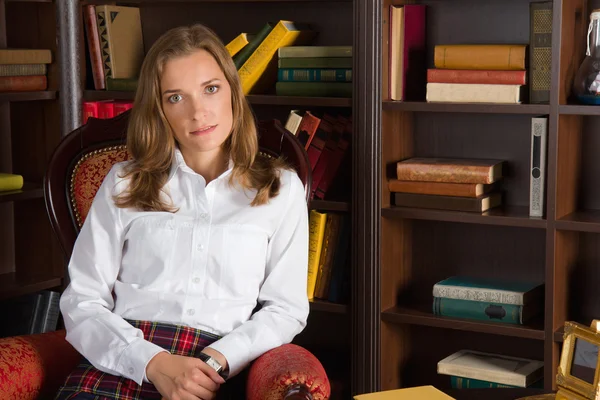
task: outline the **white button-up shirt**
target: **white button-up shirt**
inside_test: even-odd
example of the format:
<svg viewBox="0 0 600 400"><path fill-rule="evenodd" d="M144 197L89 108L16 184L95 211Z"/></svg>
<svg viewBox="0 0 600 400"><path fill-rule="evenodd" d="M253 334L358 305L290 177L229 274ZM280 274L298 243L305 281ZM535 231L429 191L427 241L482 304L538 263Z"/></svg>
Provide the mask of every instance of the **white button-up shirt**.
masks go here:
<svg viewBox="0 0 600 400"><path fill-rule="evenodd" d="M118 163L110 171L99 189L77 239L69 265L70 283L61 297L60 305L67 331L67 340L99 370L129 378L140 384L146 379L145 370L150 359L164 349L145 340L141 332L123 319L145 320L184 325L224 336L209 346L225 355L232 377L254 359L269 350L289 342L305 327L309 309L307 296L308 234L308 215L303 184L295 172L282 170L280 194L263 206L249 206L255 193L227 184L231 169L206 185L203 177L189 168L178 149L165 189L178 212L146 212L115 207L112 196L126 189L128 182L120 176L125 163ZM259 312L252 314L258 300L263 305Z"/></svg>

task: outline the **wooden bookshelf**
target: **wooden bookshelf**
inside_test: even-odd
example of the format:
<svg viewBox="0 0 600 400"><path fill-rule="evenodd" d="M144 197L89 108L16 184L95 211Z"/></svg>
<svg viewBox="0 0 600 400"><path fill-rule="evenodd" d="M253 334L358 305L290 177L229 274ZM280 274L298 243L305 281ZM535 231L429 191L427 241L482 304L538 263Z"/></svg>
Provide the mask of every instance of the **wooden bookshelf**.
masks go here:
<svg viewBox="0 0 600 400"><path fill-rule="evenodd" d="M311 312L321 312L341 314L348 314L349 309L348 305L334 303L323 300L318 299L310 300L310 306Z"/></svg>
<svg viewBox="0 0 600 400"><path fill-rule="evenodd" d="M8 0L0 3L0 48L49 49L52 53L52 63L47 68L47 90L23 92L0 92L0 172L13 173L23 176L25 183L21 190L0 192L0 297L4 299L55 287L62 285L64 264L45 211L42 187L46 164L53 150L60 140L59 79L59 67L57 57L57 28L55 6L51 0Z"/></svg>
<svg viewBox="0 0 600 400"><path fill-rule="evenodd" d="M326 211L346 212L350 211L350 203L348 202L339 201L317 200L312 200L308 208L317 210Z"/></svg>
<svg viewBox="0 0 600 400"><path fill-rule="evenodd" d="M554 389L562 339L562 325L567 319L586 324L600 313L598 292L593 285L600 277L597 249L600 244L600 191L596 182L600 169L598 125L600 121L600 107L575 104L570 94L573 77L585 55L588 13L598 5L588 0L553 0L551 99L549 104L473 104L426 103L423 99L387 100L383 65L387 31L381 28L387 21L390 4L405 4L400 0L382 0L371 5L361 2L360 12L374 17L362 19L359 28L368 31L356 41L361 45L373 44L372 61L363 60L365 75L358 74L358 79L371 79L374 83L363 81L355 94L363 104L360 147L362 152L355 158L362 182L352 203L358 216L358 269L353 277L361 282L354 290L353 316L367 326L355 333L366 346L354 355L363 370L360 385L364 392L427 384L451 392L449 381L435 373L437 361L457 350L470 348L544 360L545 393ZM393 174L395 162L413 156L491 158L506 160L509 169L502 182L503 206L481 214L393 206L386 182ZM460 274L542 281L546 283L545 308L538 318L526 325L503 324L433 315L431 290L434 282ZM433 68L433 49L436 44L481 43L529 43L529 1L443 2L431 0L418 0L412 3L427 5L427 68ZM547 211L543 219L528 217L531 117L548 117L548 146L545 202ZM512 399L510 393L490 390L484 398ZM463 390L456 398L469 398Z"/></svg>

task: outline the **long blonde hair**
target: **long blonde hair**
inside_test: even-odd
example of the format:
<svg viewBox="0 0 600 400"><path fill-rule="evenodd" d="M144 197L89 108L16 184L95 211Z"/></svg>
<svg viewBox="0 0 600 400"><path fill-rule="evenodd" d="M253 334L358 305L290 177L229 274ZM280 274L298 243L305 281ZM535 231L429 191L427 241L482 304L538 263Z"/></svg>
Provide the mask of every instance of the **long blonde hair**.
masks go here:
<svg viewBox="0 0 600 400"><path fill-rule="evenodd" d="M257 132L255 119L244 95L236 68L227 50L217 36L208 28L199 24L171 29L160 37L150 49L144 59L139 77L137 90L127 129L127 147L133 159L124 172L124 177L130 177L129 189L114 200L119 207L131 207L146 211L175 211L175 207L160 200L160 191L167 181L171 165L174 161L175 139L163 110L160 92L160 80L165 64L172 59L189 55L199 50L204 50L213 56L223 72L231 88L233 121L231 133L222 146L233 162L233 167L229 183L239 183L243 188L257 190L251 205L265 204L271 198L277 196L280 188L279 169L287 167L282 159L272 159L259 155Z"/></svg>

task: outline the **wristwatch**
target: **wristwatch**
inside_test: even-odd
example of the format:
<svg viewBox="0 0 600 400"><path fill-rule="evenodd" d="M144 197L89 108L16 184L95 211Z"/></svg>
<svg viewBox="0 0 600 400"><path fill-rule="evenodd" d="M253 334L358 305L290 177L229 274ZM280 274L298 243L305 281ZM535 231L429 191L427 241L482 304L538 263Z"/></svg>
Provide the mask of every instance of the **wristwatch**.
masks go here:
<svg viewBox="0 0 600 400"><path fill-rule="evenodd" d="M200 352L199 354L199 358L208 365L216 371L223 379L227 379L228 372L224 370L222 365L214 358L204 353Z"/></svg>

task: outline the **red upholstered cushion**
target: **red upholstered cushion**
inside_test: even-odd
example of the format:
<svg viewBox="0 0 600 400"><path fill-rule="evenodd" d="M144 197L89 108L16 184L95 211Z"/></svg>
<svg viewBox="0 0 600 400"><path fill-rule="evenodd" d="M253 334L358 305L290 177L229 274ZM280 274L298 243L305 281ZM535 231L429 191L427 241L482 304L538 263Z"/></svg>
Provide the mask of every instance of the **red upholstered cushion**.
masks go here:
<svg viewBox="0 0 600 400"><path fill-rule="evenodd" d="M97 191L108 172L115 163L125 161L131 159L130 154L127 152L125 144L120 146L113 146L91 152L83 156L76 165L71 176L71 187L70 194L71 206L79 228L83 225Z"/></svg>
<svg viewBox="0 0 600 400"><path fill-rule="evenodd" d="M306 384L314 400L327 400L330 395L330 384L324 369L322 365L314 355L302 347L292 344L286 344L267 352L256 360L250 369L247 384L247 400L281 400L286 390L289 386L301 383Z"/></svg>
<svg viewBox="0 0 600 400"><path fill-rule="evenodd" d="M42 334L22 336L0 339L0 399L23 400L31 400L41 398L51 398L65 378L80 360L80 356L72 346L64 340L65 330Z"/></svg>

